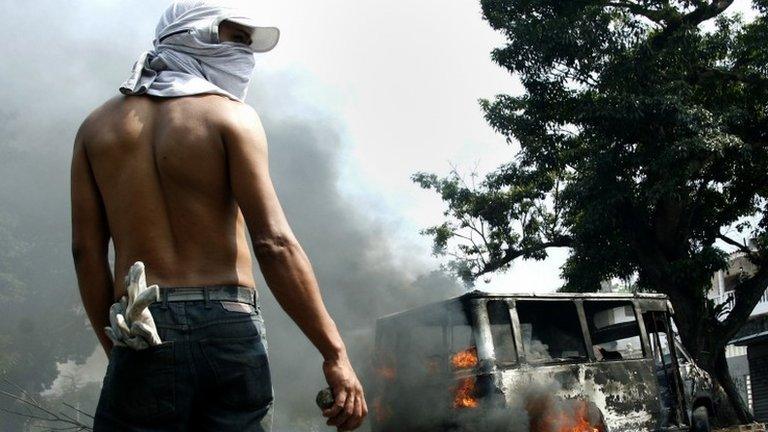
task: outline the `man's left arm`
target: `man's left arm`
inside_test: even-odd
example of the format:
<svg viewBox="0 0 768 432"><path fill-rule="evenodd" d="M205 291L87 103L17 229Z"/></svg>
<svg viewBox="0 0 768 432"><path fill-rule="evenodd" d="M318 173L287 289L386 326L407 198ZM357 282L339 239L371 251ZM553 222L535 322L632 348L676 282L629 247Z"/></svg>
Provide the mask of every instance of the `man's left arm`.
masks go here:
<svg viewBox="0 0 768 432"><path fill-rule="evenodd" d="M71 198L72 252L81 296L85 310L100 342L108 357L111 351L112 343L103 330L109 323L109 309L113 301L113 277L109 268L108 251L110 236L104 205L95 180L87 155L81 132L78 132L75 142L71 167Z"/></svg>

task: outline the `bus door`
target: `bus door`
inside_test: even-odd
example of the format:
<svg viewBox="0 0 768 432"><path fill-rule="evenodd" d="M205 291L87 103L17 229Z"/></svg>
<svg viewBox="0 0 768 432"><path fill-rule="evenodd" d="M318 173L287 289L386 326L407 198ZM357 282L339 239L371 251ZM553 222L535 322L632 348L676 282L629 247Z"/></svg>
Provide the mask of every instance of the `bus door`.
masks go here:
<svg viewBox="0 0 768 432"><path fill-rule="evenodd" d="M659 387L659 397L661 405L662 415L660 426L666 427L689 425L684 394L684 388L680 370L679 360L675 349L671 349L674 345L674 338L669 313L659 311L652 311L643 314L644 321L653 353Z"/></svg>

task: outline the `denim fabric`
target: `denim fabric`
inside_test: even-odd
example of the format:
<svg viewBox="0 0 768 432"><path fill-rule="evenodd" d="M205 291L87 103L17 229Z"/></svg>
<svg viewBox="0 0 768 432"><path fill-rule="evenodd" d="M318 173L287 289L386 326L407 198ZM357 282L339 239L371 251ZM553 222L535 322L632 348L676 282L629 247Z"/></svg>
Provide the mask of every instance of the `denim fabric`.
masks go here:
<svg viewBox="0 0 768 432"><path fill-rule="evenodd" d="M150 309L164 344L137 351L124 347L113 347L94 420L94 432L226 431L255 432L270 431L273 394L270 375L264 324L259 308L242 303L234 304L218 301L181 301L151 304Z"/></svg>

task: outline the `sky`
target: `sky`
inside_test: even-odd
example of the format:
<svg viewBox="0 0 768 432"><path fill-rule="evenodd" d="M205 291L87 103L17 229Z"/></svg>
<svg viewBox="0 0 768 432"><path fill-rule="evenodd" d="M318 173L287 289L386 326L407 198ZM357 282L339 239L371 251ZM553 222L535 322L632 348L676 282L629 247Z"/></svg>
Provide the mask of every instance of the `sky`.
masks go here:
<svg viewBox="0 0 768 432"><path fill-rule="evenodd" d="M368 210L369 216L387 221L392 229L391 234L411 257L436 265L439 260L430 257L431 240L418 234L419 230L442 222L444 206L435 193L420 189L410 178L413 173L423 171L446 174L455 166L460 173L486 172L512 156L515 150L486 124L477 100L501 93L520 93L522 89L518 81L490 60L490 51L505 41L482 20L479 1L442 1L386 2L367 0L351 2L336 0L320 2L264 2L266 25L274 21L281 29L281 41L273 52L259 56L257 70L278 74L287 70L300 72L302 97L316 106L339 112L346 129L343 170L338 187L356 204ZM559 269L565 255L557 251L549 262L520 262L504 277L491 277L491 284L479 283L478 288L523 291L550 291L560 286ZM250 101L258 109L274 109Z"/></svg>

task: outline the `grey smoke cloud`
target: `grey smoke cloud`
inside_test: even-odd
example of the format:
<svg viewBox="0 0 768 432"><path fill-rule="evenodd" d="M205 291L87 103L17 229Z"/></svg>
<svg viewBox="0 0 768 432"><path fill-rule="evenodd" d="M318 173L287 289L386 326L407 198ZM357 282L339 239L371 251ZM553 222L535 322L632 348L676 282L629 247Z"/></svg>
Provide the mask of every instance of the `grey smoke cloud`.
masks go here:
<svg viewBox="0 0 768 432"><path fill-rule="evenodd" d="M153 25L166 3L146 0L69 2L63 7L61 1L39 0L19 6L14 1L0 0L5 16L4 42L0 47L0 137L0 241L13 246L0 255L0 334L15 334L15 346L21 354L9 364L14 378L38 393L59 375L79 370L69 359L83 362L92 354L95 340L81 309L69 253L69 159L75 130L90 110L117 93L117 87L126 77L136 56L150 45ZM271 174L288 219L312 262L328 306L338 324L360 372L367 370L375 317L458 293L460 289L453 279L412 262L408 245L391 241L394 228L377 215L356 207L340 191L341 154L348 143L344 134L344 119L335 115L333 107L321 110L304 100L302 78L290 72L261 74L258 68L247 101L260 112L270 143ZM323 386L320 357L276 304L261 278L259 282L267 329L276 392L278 430L310 430L324 424L314 403L314 393ZM93 378L95 370L105 365L91 357L81 372ZM57 369L56 361L66 364Z"/></svg>
<svg viewBox="0 0 768 432"><path fill-rule="evenodd" d="M407 256L409 250L391 250L386 228L344 199L337 190L339 164L337 158L341 147L339 131L334 127L339 120L302 116L273 118L268 114L262 115L270 144L270 164L277 191L289 220L312 262L330 312L335 318L349 348L356 366L362 374L366 371L373 340L373 324L376 317L425 302L446 297L459 291L458 285L445 275L424 271L413 277L411 269L399 267L398 255ZM284 420L299 413L308 416L317 415L313 404L314 392L323 387L322 375L318 374L321 358L277 307L275 302L263 289L268 338L276 377L275 389L278 395L277 421ZM255 93L269 107L272 92L257 86Z"/></svg>

